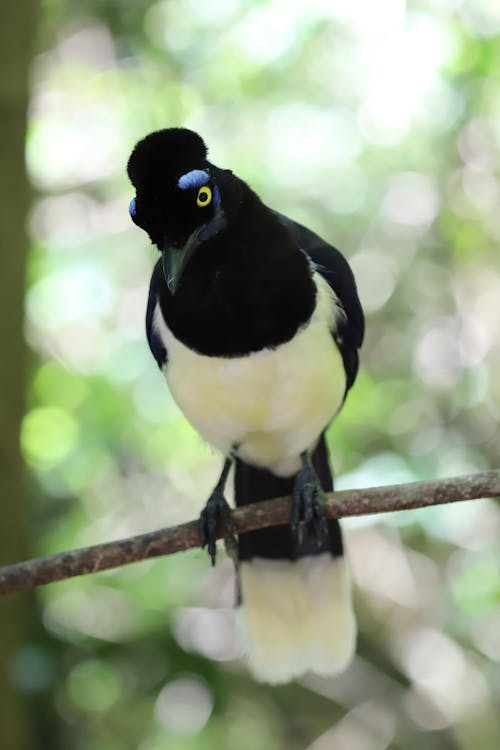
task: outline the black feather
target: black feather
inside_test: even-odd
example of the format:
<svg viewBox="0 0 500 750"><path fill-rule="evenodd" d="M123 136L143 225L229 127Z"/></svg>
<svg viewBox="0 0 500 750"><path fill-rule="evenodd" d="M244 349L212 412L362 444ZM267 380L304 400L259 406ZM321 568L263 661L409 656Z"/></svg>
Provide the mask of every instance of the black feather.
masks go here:
<svg viewBox="0 0 500 750"><path fill-rule="evenodd" d="M196 133L190 130L182 128L172 128L156 131L151 133L136 144L128 161L127 172L130 180L137 191L150 193L163 188L172 179L177 179L182 174L194 168L201 168L206 164L207 148L202 138Z"/></svg>
<svg viewBox="0 0 500 750"><path fill-rule="evenodd" d="M333 556L341 556L344 552L339 522L332 518L328 522L328 536L319 547L313 534L310 529L304 527L301 542L291 533L290 525L276 526L243 533L239 537L239 558L244 561L256 557L275 559L296 559L303 556L329 551ZM237 458L235 466L235 499L238 506L273 498L291 496L295 477L281 478L264 469L252 467ZM333 478L329 462L325 438L322 434L312 456L312 460L323 490L327 492L333 491Z"/></svg>
<svg viewBox="0 0 500 750"><path fill-rule="evenodd" d="M167 352L161 337L154 327L153 323L154 313L160 291L165 283L161 261L157 261L152 274L149 291L146 315L146 332L149 345L152 353L160 369L166 363L167 359Z"/></svg>
<svg viewBox="0 0 500 750"><path fill-rule="evenodd" d="M205 243L186 268L181 285L174 295L170 294L165 283L160 288L159 301L163 315L172 333L191 349L209 356L241 356L267 348L274 348L292 338L300 327L310 319L315 307L316 291L307 257L297 246L288 230L245 184L232 176L236 189L241 190L241 201L236 214L231 216L226 229ZM225 195L221 189L223 202Z"/></svg>

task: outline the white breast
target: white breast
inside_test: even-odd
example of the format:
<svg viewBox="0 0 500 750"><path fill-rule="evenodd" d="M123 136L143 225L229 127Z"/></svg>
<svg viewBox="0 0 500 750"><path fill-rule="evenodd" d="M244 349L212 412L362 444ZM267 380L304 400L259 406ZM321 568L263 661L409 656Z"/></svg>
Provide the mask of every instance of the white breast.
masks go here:
<svg viewBox="0 0 500 750"><path fill-rule="evenodd" d="M242 357L233 358L211 357L195 353L178 340L167 327L157 303L154 318L154 326L164 342L168 353L168 363L165 368L166 378L173 397L187 418L203 438L227 455L236 446L236 453L249 463L266 468L281 476L291 475L300 468L300 453L314 445L321 432L332 419L342 404L346 383L342 358L332 336L338 318L343 315L332 290L321 276L313 274L318 291L316 308L309 323L288 342L274 349L267 349Z"/></svg>

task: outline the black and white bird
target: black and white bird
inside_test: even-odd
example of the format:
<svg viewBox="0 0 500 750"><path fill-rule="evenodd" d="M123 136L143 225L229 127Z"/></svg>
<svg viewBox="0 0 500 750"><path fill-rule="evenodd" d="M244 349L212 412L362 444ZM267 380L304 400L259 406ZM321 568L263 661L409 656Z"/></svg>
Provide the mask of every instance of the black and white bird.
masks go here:
<svg viewBox="0 0 500 750"><path fill-rule="evenodd" d="M256 678L271 683L285 682L309 670L325 675L344 670L355 649L356 629L339 523L325 518L322 493L333 489L324 432L340 410L358 372L358 350L363 340L364 320L352 271L340 252L309 230L266 206L244 181L207 160L207 148L199 135L184 128L172 128L151 133L135 146L128 162L128 174L136 193L129 207L132 220L147 233L161 254L152 274L146 320L148 343L177 404L202 437L224 454L224 469L200 517L200 539L215 560L215 527L221 520L230 531L230 510L223 493L230 468L233 463L236 506L288 494L291 498L291 523L239 535L239 595L237 605L249 667Z"/></svg>

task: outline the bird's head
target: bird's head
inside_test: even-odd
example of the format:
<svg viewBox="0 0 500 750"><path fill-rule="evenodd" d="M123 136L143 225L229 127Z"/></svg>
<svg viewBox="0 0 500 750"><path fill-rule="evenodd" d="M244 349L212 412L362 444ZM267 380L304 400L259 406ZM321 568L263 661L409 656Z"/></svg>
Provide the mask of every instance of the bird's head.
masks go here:
<svg viewBox="0 0 500 750"><path fill-rule="evenodd" d="M136 192L129 209L132 220L147 233L162 254L164 271L169 289L174 294L189 260L203 242L220 230L226 224L221 198L221 183L229 173L218 169L207 161L207 149L201 137L193 131L181 128L171 128L153 132L137 143L128 161L127 172Z"/></svg>

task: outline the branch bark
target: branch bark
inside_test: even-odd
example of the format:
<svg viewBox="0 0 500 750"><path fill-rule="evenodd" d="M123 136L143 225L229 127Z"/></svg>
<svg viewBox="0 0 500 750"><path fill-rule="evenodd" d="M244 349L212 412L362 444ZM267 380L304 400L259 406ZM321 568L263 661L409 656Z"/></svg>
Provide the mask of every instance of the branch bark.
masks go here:
<svg viewBox="0 0 500 750"><path fill-rule="evenodd" d="M8 593L27 589L77 576L96 572L159 556L171 554L199 546L197 520L180 525L110 542L17 563L0 568L0 593ZM500 497L500 469L486 472L440 480L334 492L326 495L326 512L329 517L338 518L414 509L474 499ZM234 528L238 534L260 528L289 523L290 505L289 497L263 501L236 509L233 513ZM219 530L218 539L223 535Z"/></svg>

